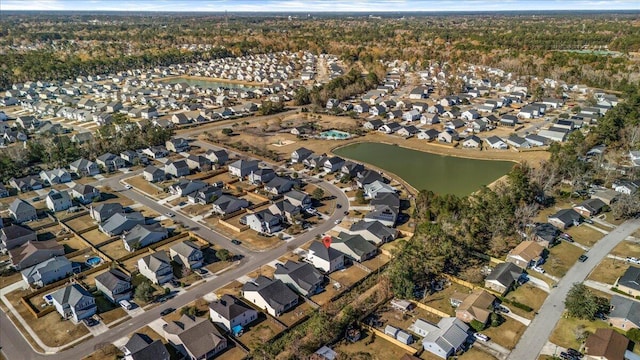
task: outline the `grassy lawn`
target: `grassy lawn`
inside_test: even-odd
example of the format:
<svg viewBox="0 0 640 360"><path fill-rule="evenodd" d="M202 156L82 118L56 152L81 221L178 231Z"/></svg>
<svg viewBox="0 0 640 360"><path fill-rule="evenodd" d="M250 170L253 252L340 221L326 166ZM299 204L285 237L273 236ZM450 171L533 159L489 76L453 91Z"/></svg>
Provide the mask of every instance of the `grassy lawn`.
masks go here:
<svg viewBox="0 0 640 360"><path fill-rule="evenodd" d="M333 349L337 352L343 352L346 356L346 358L354 358L359 355L363 359L381 360L394 359L398 359L402 357L405 352L403 349L386 340L376 336L371 344L367 344L370 340L371 335L368 331L364 330L361 332L362 337L359 341L352 343L343 340ZM369 354L364 356L362 356L363 354Z"/></svg>
<svg viewBox="0 0 640 360"><path fill-rule="evenodd" d="M22 280L22 278L21 273L19 271L7 276L1 276L0 279L0 288L13 284L21 280Z"/></svg>
<svg viewBox="0 0 640 360"><path fill-rule="evenodd" d="M379 309L375 314L379 316L379 320L383 322L384 326L388 324L406 331L416 320L420 319L428 321L435 324L439 322L441 318L423 309L416 307L410 311L404 312L395 309L388 304L383 305L385 306L379 308Z"/></svg>
<svg viewBox="0 0 640 360"><path fill-rule="evenodd" d="M366 261L362 262L363 265L372 271L376 271L390 261L392 259L388 256L383 254L379 254L373 258Z"/></svg>
<svg viewBox="0 0 640 360"><path fill-rule="evenodd" d="M91 354L83 358L83 360L114 360L122 358L124 355L122 351L112 344L107 344L107 345L97 350Z"/></svg>
<svg viewBox="0 0 640 360"><path fill-rule="evenodd" d="M471 349L460 356L457 358L460 360L496 360L496 358L489 354L475 347L472 347Z"/></svg>
<svg viewBox="0 0 640 360"><path fill-rule="evenodd" d="M269 321L263 313L259 313L259 319L245 327L245 331L239 339L242 343L252 350L271 339L276 335L281 332L281 329L270 320Z"/></svg>
<svg viewBox="0 0 640 360"><path fill-rule="evenodd" d="M511 318L505 317L505 322L497 327L490 327L481 332L485 334L490 337L492 341L500 345L509 349L513 349L522 335L526 328L526 326L519 322Z"/></svg>
<svg viewBox="0 0 640 360"><path fill-rule="evenodd" d="M98 229L94 229L92 230L82 234L82 237L86 239L89 242L94 245L96 245L108 240L110 237ZM122 243L121 240L120 243Z"/></svg>
<svg viewBox="0 0 640 360"><path fill-rule="evenodd" d="M267 277L272 278L274 273L276 269L273 267L268 265L264 265L254 271L247 274L248 277L252 278L256 278L260 276L264 276Z"/></svg>
<svg viewBox="0 0 640 360"><path fill-rule="evenodd" d="M229 294L237 297L241 297L241 291L243 284L238 281L234 280L223 287L216 290L216 295L219 297L223 296L221 295Z"/></svg>
<svg viewBox="0 0 640 360"><path fill-rule="evenodd" d="M114 259L118 259L124 256L129 254L130 252L125 249L122 241L118 240L110 243L100 248L100 250L108 256Z"/></svg>
<svg viewBox="0 0 640 360"><path fill-rule="evenodd" d="M581 333L580 328L590 333L594 333L597 328L609 328L609 326L606 322L598 320L594 321L582 320L578 319L561 317L549 339L553 343L566 348L572 348L579 349L582 343L578 340L576 335Z"/></svg>
<svg viewBox="0 0 640 360"><path fill-rule="evenodd" d="M322 306L323 305L327 304L332 298L340 293L344 288L340 289L336 289L331 282L327 284L326 284L324 288L324 291L311 297L311 300Z"/></svg>
<svg viewBox="0 0 640 360"><path fill-rule="evenodd" d="M573 227L566 231L571 235L575 241L583 245L591 247L599 240L604 236L604 234L586 225L580 225L582 226Z"/></svg>
<svg viewBox="0 0 640 360"><path fill-rule="evenodd" d="M507 294L506 298L527 305L531 307L536 311L541 307L545 300L548 294L544 291L530 284L525 284ZM533 313L525 312L526 315L529 315L529 319L533 317ZM513 306L509 308L513 310L518 309Z"/></svg>
<svg viewBox="0 0 640 360"><path fill-rule="evenodd" d="M421 301L425 305L432 307L449 314L453 317L455 314L455 309L451 306L450 301L451 296L455 293L470 293L471 289L461 285L452 282L449 286L445 287L442 291L436 292L430 295L425 296Z"/></svg>
<svg viewBox="0 0 640 360"><path fill-rule="evenodd" d="M561 243L551 248L547 262L543 266L546 272L554 276L561 277L565 275L568 270L577 260L580 255L584 253L584 250L575 246L562 241Z"/></svg>
<svg viewBox="0 0 640 360"><path fill-rule="evenodd" d="M624 241L618 245L614 248L611 254L625 258L628 257L636 257L636 258L640 257L640 244Z"/></svg>
<svg viewBox="0 0 640 360"><path fill-rule="evenodd" d="M293 309L281 315L278 319L279 320L289 327L293 325L305 316L311 313L313 309L308 303L303 300L299 300L298 305Z"/></svg>
<svg viewBox="0 0 640 360"><path fill-rule="evenodd" d="M248 230L240 233L235 233L234 237L241 241L242 241L242 245L253 251L261 251L274 248L284 242L276 236L268 237L259 235L258 233L252 230Z"/></svg>
<svg viewBox="0 0 640 360"><path fill-rule="evenodd" d="M601 282L606 284L613 285L618 278L630 267L629 263L622 261L614 259L608 258L604 258L600 263L593 271L589 276L590 280Z"/></svg>
<svg viewBox="0 0 640 360"><path fill-rule="evenodd" d="M337 271L330 274L329 276L332 282L337 282L344 287L348 287L352 285L361 279L365 277L368 273L360 268L352 265L352 266L344 270Z"/></svg>
<svg viewBox="0 0 640 360"><path fill-rule="evenodd" d="M88 246L85 241L84 241L80 238L76 236L71 236L71 237L64 239L66 240L58 241L58 244L63 245L65 250L66 254L81 250L87 247L89 247Z"/></svg>
<svg viewBox="0 0 640 360"><path fill-rule="evenodd" d="M65 224L75 231L78 232L82 232L82 231L95 225L95 223L89 214L82 216L65 222Z"/></svg>

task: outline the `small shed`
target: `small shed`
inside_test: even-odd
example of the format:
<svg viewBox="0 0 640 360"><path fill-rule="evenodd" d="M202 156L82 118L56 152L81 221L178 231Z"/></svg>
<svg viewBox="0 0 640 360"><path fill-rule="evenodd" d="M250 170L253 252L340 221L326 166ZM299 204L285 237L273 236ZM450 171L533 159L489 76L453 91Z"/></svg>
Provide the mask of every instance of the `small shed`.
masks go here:
<svg viewBox="0 0 640 360"><path fill-rule="evenodd" d="M413 304L410 301L406 300L398 299L393 299L390 303L393 308L397 310L405 311L409 311L413 308Z"/></svg>
<svg viewBox="0 0 640 360"><path fill-rule="evenodd" d="M397 333L398 333L399 329L396 328L390 325L387 325L385 328L385 334L390 336L394 338L395 338Z"/></svg>
<svg viewBox="0 0 640 360"><path fill-rule="evenodd" d="M412 335L402 330L399 330L396 335L396 339L404 344L409 345L413 343L414 341Z"/></svg>

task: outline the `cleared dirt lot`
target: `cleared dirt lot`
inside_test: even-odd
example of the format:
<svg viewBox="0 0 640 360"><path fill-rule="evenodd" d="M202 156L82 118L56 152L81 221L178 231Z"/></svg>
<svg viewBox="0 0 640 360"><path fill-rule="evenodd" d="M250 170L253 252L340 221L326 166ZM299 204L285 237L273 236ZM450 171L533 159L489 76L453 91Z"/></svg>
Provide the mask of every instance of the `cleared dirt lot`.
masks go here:
<svg viewBox="0 0 640 360"><path fill-rule="evenodd" d="M356 266L352 266L348 268L331 273L329 276L332 281L337 282L343 287L349 287L366 276L368 272Z"/></svg>

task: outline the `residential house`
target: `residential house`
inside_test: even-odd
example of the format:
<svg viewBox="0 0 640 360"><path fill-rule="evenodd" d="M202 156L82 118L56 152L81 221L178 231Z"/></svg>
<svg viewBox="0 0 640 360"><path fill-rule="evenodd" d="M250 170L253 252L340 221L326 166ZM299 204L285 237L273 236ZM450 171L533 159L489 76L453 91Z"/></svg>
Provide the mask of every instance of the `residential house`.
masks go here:
<svg viewBox="0 0 640 360"><path fill-rule="evenodd" d="M307 256L307 260L315 267L321 269L327 274L342 268L344 267L344 254L332 247L326 247L322 242L314 241L310 247Z"/></svg>
<svg viewBox="0 0 640 360"><path fill-rule="evenodd" d="M253 281L245 283L242 288L242 296L262 310L263 309L271 315L277 317L295 307L298 303L298 295L293 291L279 279L272 279L262 276L260 276Z"/></svg>
<svg viewBox="0 0 640 360"><path fill-rule="evenodd" d="M491 136L485 139L490 148L504 150L504 149L508 149L508 145L500 138L496 136Z"/></svg>
<svg viewBox="0 0 640 360"><path fill-rule="evenodd" d="M4 185L5 184L0 183L0 198L10 197L10 192L8 190Z"/></svg>
<svg viewBox="0 0 640 360"><path fill-rule="evenodd" d="M91 132L80 132L73 135L72 134L71 140L73 143L82 144L87 143L93 139L93 136Z"/></svg>
<svg viewBox="0 0 640 360"><path fill-rule="evenodd" d="M120 154L120 158L121 158L127 162L128 164L133 165L137 163L140 159L140 155L135 151L130 150L126 150L121 153Z"/></svg>
<svg viewBox="0 0 640 360"><path fill-rule="evenodd" d="M220 165L224 165L229 159L228 153L224 150L209 150L205 155L208 159L212 161L212 163Z"/></svg>
<svg viewBox="0 0 640 360"><path fill-rule="evenodd" d="M241 218L240 222L249 226L253 230L257 232L262 233L271 234L280 231L282 228L282 216L271 213L267 208L258 212L245 215Z"/></svg>
<svg viewBox="0 0 640 360"><path fill-rule="evenodd" d="M94 176L99 174L100 170L98 166L95 162L90 161L83 158L81 158L69 164L70 170L75 173L79 176Z"/></svg>
<svg viewBox="0 0 640 360"><path fill-rule="evenodd" d="M145 223L145 219L143 215L139 212L133 212L129 213L116 213L111 216L105 221L99 225L99 229L103 232L109 236L113 236L122 234L123 232L128 231L132 229L137 225Z"/></svg>
<svg viewBox="0 0 640 360"><path fill-rule="evenodd" d="M117 269L111 269L100 274L95 277L95 283L97 290L101 291L105 298L106 298L113 303L117 304L123 300L130 300L132 296L132 291L131 278L123 272Z"/></svg>
<svg viewBox="0 0 640 360"><path fill-rule="evenodd" d="M152 182L156 182L163 181L166 177L164 170L158 168L152 165L150 165L145 168L143 172L143 176L147 181Z"/></svg>
<svg viewBox="0 0 640 360"><path fill-rule="evenodd" d="M486 325L489 321L497 303L497 298L485 290L478 287L469 294L454 293L454 294L450 300L451 304L456 307L456 318L470 324L474 320Z"/></svg>
<svg viewBox="0 0 640 360"><path fill-rule="evenodd" d="M227 215L249 207L250 204L247 200L230 195L224 194L219 197L213 202L213 209L214 213L221 215Z"/></svg>
<svg viewBox="0 0 640 360"><path fill-rule="evenodd" d="M139 259L137 263L139 272L155 284L161 285L168 282L174 278L170 259L165 251L158 251L142 257L144 258Z"/></svg>
<svg viewBox="0 0 640 360"><path fill-rule="evenodd" d="M178 153L181 152L188 152L190 147L188 141L182 138L173 138L167 141L166 140L165 146L167 150Z"/></svg>
<svg viewBox="0 0 640 360"><path fill-rule="evenodd" d="M176 113L171 117L171 121L175 124L180 125L188 124L190 122L188 117L187 117L185 113Z"/></svg>
<svg viewBox="0 0 640 360"><path fill-rule="evenodd" d="M92 218L98 222L102 223L109 219L112 216L117 213L124 214L124 210L121 204L117 203L103 203L96 206L91 206L89 213Z"/></svg>
<svg viewBox="0 0 640 360"><path fill-rule="evenodd" d="M225 294L216 301L209 304L209 311L211 320L216 324L222 327L224 330L232 332L236 336L242 333L244 327L258 319L258 312L245 304L231 295Z"/></svg>
<svg viewBox="0 0 640 360"><path fill-rule="evenodd" d="M248 180L253 184L263 184L268 182L277 176L272 168L260 168L251 172L248 176Z"/></svg>
<svg viewBox="0 0 640 360"><path fill-rule="evenodd" d="M122 236L124 246L126 250L132 252L138 249L146 247L152 244L168 238L168 230L160 225L159 223L147 225L143 224L137 224L129 231L125 232Z"/></svg>
<svg viewBox="0 0 640 360"><path fill-rule="evenodd" d="M617 295L613 295L610 302L611 310L608 316L608 320L609 324L625 331L627 331L633 328L640 328L640 303L629 298Z"/></svg>
<svg viewBox="0 0 640 360"><path fill-rule="evenodd" d="M50 210L54 212L63 211L69 209L73 205L70 197L68 193L64 191L51 190L48 194L45 200L47 206Z"/></svg>
<svg viewBox="0 0 640 360"><path fill-rule="evenodd" d="M377 131L382 132L386 134L392 134L402 129L402 125L400 125L400 123L395 122L391 122L386 124L379 127Z"/></svg>
<svg viewBox="0 0 640 360"><path fill-rule="evenodd" d="M364 193L367 197L371 198L375 198L378 194L395 193L398 191L393 187L379 180L363 186Z"/></svg>
<svg viewBox="0 0 640 360"><path fill-rule="evenodd" d="M509 252L506 258L506 262L510 262L520 267L526 269L530 267L536 266L544 262L544 246L534 241L523 241L510 251Z"/></svg>
<svg viewBox="0 0 640 360"><path fill-rule="evenodd" d="M195 269L199 268L203 266L203 253L197 245L191 241L187 240L178 243L170 247L170 257L176 262L187 268L191 269Z"/></svg>
<svg viewBox="0 0 640 360"><path fill-rule="evenodd" d="M39 264L48 259L58 256L62 256L65 254L63 245L58 244L55 240L39 241L32 240L34 241L29 241L19 246L9 250L9 253L13 268L20 270Z"/></svg>
<svg viewBox="0 0 640 360"><path fill-rule="evenodd" d="M630 266L629 267L622 276L617 279L615 286L619 290L634 297L640 296L640 267Z"/></svg>
<svg viewBox="0 0 640 360"><path fill-rule="evenodd" d="M461 350L469 337L469 328L465 323L458 319L453 317L444 317L436 325L420 319L417 320L408 328L415 333L423 337L422 345L424 350L429 352L441 358L446 359Z"/></svg>
<svg viewBox="0 0 640 360"><path fill-rule="evenodd" d="M65 278L74 272L72 263L64 256L49 258L49 259L21 271L22 278L26 283L34 286L41 287L54 282Z"/></svg>
<svg viewBox="0 0 640 360"><path fill-rule="evenodd" d="M398 232L394 229L386 226L378 221L368 221L360 220L352 225L349 230L351 234L358 234L368 241L378 246L387 242L394 240L397 236Z"/></svg>
<svg viewBox="0 0 640 360"><path fill-rule="evenodd" d="M474 135L468 137L462 142L462 146L465 148L480 148L482 143L482 141L478 136Z"/></svg>
<svg viewBox="0 0 640 360"><path fill-rule="evenodd" d="M513 127L517 125L519 121L518 117L513 115L503 115L500 119L500 125L505 126L509 126Z"/></svg>
<svg viewBox="0 0 640 360"><path fill-rule="evenodd" d="M438 130L434 129L427 129L418 133L416 137L419 139L423 140L432 141L438 139L440 133Z"/></svg>
<svg viewBox="0 0 640 360"><path fill-rule="evenodd" d="M163 325L164 335L165 339L184 356L188 359L195 360L204 360L213 358L227 348L227 340L218 330L208 318L198 318L194 319L185 314L179 320L175 320Z"/></svg>
<svg viewBox="0 0 640 360"><path fill-rule="evenodd" d="M291 153L291 162L294 163L300 163L307 158L313 154L314 153L310 150L303 147L301 147Z"/></svg>
<svg viewBox="0 0 640 360"><path fill-rule="evenodd" d="M79 202L83 204L88 204L94 201L94 199L99 199L101 195L100 191L96 188L91 185L85 184L81 184L77 183L72 189L72 197L75 198Z"/></svg>
<svg viewBox="0 0 640 360"><path fill-rule="evenodd" d="M510 262L506 262L497 265L485 279L485 287L495 291L503 295L503 296L511 290L515 284L519 282L523 274L523 269Z"/></svg>
<svg viewBox="0 0 640 360"><path fill-rule="evenodd" d="M535 226L533 230L532 239L537 242L544 247L548 248L552 245L557 241L556 239L561 232L557 227L549 223L540 223Z"/></svg>
<svg viewBox="0 0 640 360"><path fill-rule="evenodd" d="M629 195L634 194L640 189L640 179L638 180L633 181L627 180L621 180L615 181L612 185L612 187L615 191L620 193Z"/></svg>
<svg viewBox="0 0 640 360"><path fill-rule="evenodd" d="M170 186L169 190L171 194L181 196L187 196L196 192L208 186L208 184L203 181L197 180L180 179L180 180Z"/></svg>
<svg viewBox="0 0 640 360"><path fill-rule="evenodd" d="M384 125L384 122L381 120L377 119L373 119L368 121L363 124L363 127L368 130L377 130Z"/></svg>
<svg viewBox="0 0 640 360"><path fill-rule="evenodd" d="M588 359L609 360L622 360L626 358L625 353L629 345L629 339L624 336L613 329L607 328L599 328L592 334L588 336L584 346L584 352L587 356Z"/></svg>
<svg viewBox="0 0 640 360"><path fill-rule="evenodd" d="M160 339L153 340L144 334L134 333L127 343L123 347L124 360L170 360L170 355L167 349Z"/></svg>
<svg viewBox="0 0 640 360"><path fill-rule="evenodd" d="M546 138L551 141L560 142L564 142L569 134L570 130L556 127L552 127L548 129L542 129L539 131L537 135Z"/></svg>
<svg viewBox="0 0 640 360"><path fill-rule="evenodd" d="M10 250L14 248L18 247L30 241L36 241L37 236L35 231L29 228L18 225L13 224L6 227L0 228L0 239L2 243L2 247L7 250Z"/></svg>
<svg viewBox="0 0 640 360"><path fill-rule="evenodd" d="M396 132L398 135L406 138L411 137L415 135L421 131L413 125L408 125L410 126L404 126Z"/></svg>
<svg viewBox="0 0 640 360"><path fill-rule="evenodd" d="M186 160L179 160L177 161L170 161L165 164L164 169L165 174L171 175L175 177L181 177L186 176L190 174L190 169L188 165Z"/></svg>
<svg viewBox="0 0 640 360"><path fill-rule="evenodd" d="M359 172L355 179L356 183L358 187L362 188L366 185L373 183L377 181L384 181L384 180L382 176L379 172L373 170L367 169L364 170L360 172Z"/></svg>
<svg viewBox="0 0 640 360"><path fill-rule="evenodd" d="M377 248L358 234L349 234L341 232L337 238L332 238L331 247L343 253L346 257L358 262L362 262L374 257L377 253Z"/></svg>
<svg viewBox="0 0 640 360"><path fill-rule="evenodd" d="M105 153L97 158L96 161L97 164L105 169L110 172L125 167L126 165L125 161L120 156L110 153Z"/></svg>
<svg viewBox="0 0 640 360"><path fill-rule="evenodd" d="M164 146L152 146L152 147L146 148L142 150L143 154L149 156L154 159L164 158L164 157L168 156L169 153Z"/></svg>
<svg viewBox="0 0 640 360"><path fill-rule="evenodd" d="M278 195L283 194L291 190L296 184L296 182L288 178L276 176L264 185L264 190L274 195Z"/></svg>
<svg viewBox="0 0 640 360"><path fill-rule="evenodd" d="M229 173L233 176L243 178L254 172L258 170L259 161L255 160L237 160L228 166Z"/></svg>
<svg viewBox="0 0 640 360"><path fill-rule="evenodd" d="M457 141L459 137L457 132L455 130L449 129L445 129L445 130L439 133L437 139L440 142L448 143L452 143L453 141Z"/></svg>
<svg viewBox="0 0 640 360"><path fill-rule="evenodd" d="M525 136L525 139L530 143L532 147L544 146L548 144L549 143L549 139L536 134L529 134Z"/></svg>
<svg viewBox="0 0 640 360"><path fill-rule="evenodd" d="M51 185L56 184L66 183L71 181L71 175L67 171L63 169L58 168L53 170L45 171L41 171L39 175L42 180L46 183Z"/></svg>
<svg viewBox="0 0 640 360"><path fill-rule="evenodd" d="M312 201L310 197L306 193L296 190L292 190L284 194L284 199L290 202L292 205L301 207L303 209L308 209L312 207Z"/></svg>
<svg viewBox="0 0 640 360"><path fill-rule="evenodd" d="M440 119L438 114L436 113L426 113L421 116L420 120L421 124L426 125L433 125L438 124L440 123Z"/></svg>
<svg viewBox="0 0 640 360"><path fill-rule="evenodd" d="M274 273L274 278L280 280L291 287L303 296L311 296L320 292L323 291L324 276L309 263L302 262L298 263L293 261L288 261L284 264L277 263L275 272Z"/></svg>
<svg viewBox="0 0 640 360"><path fill-rule="evenodd" d="M14 222L18 224L37 219L37 215L36 210L31 204L22 199L17 198L9 205L9 211L10 215Z"/></svg>
<svg viewBox="0 0 640 360"><path fill-rule="evenodd" d="M607 189L603 190L594 191L596 192L591 195L592 200L593 199L597 199L601 200L604 204L609 205L611 205L611 203L616 201L620 194L621 193L619 193L612 189Z"/></svg>
<svg viewBox="0 0 640 360"><path fill-rule="evenodd" d="M222 188L215 186L206 186L202 188L187 195L189 203L206 205L211 203L222 195Z"/></svg>
<svg viewBox="0 0 640 360"><path fill-rule="evenodd" d="M588 199L577 205L572 208L581 215L585 217L590 217L598 214L604 210L608 206L602 200L598 199Z"/></svg>
<svg viewBox="0 0 640 360"><path fill-rule="evenodd" d="M323 164L323 167L324 171L328 173L332 173L337 171L341 169L345 162L345 160L337 156L336 156L328 158Z"/></svg>
<svg viewBox="0 0 640 360"><path fill-rule="evenodd" d="M365 169L364 165L347 160L344 163L340 170L341 173L349 177L349 178L353 178L357 177L360 173L364 171Z"/></svg>
<svg viewBox="0 0 640 360"><path fill-rule="evenodd" d="M532 146L526 139L526 138L521 137L516 134L512 134L507 138L506 143L514 148L518 149L522 148L523 149L531 148Z"/></svg>
<svg viewBox="0 0 640 360"><path fill-rule="evenodd" d="M37 190L42 189L44 185L39 177L35 176L27 176L20 178L11 178L8 183L13 187L17 189L21 192L27 192L33 190Z"/></svg>
<svg viewBox="0 0 640 360"><path fill-rule="evenodd" d="M188 165L189 169L194 170L203 171L207 171L212 169L212 162L207 157L200 155L189 155L186 160Z"/></svg>
<svg viewBox="0 0 640 360"><path fill-rule="evenodd" d="M548 217L548 222L560 229L565 229L572 226L576 226L582 221L582 216L578 212L573 209L563 209Z"/></svg>
<svg viewBox="0 0 640 360"><path fill-rule="evenodd" d="M72 319L76 322L91 317L97 312L97 308L94 297L86 290L78 284L72 284L58 290L50 294L52 299L52 303L55 308L63 318Z"/></svg>

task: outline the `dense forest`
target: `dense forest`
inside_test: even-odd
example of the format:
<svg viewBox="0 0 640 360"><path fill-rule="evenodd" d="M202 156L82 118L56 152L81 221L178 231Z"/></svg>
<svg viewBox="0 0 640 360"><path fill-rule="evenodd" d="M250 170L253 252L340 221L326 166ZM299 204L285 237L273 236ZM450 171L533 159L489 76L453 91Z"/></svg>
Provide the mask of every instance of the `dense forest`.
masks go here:
<svg viewBox="0 0 640 360"><path fill-rule="evenodd" d="M432 65L473 63L494 66L522 75L542 76L573 83L581 83L602 88L619 89L630 83L637 83L640 73L636 52L640 51L640 31L634 13L538 14L430 15L375 19L363 17L333 17L294 19L273 16L171 15L161 14L141 16L123 15L7 14L0 19L0 44L4 60L0 66L0 88L5 88L12 83L29 80L67 78L77 74L96 73L210 59L214 57L286 50L292 51L307 50L317 53L330 53L338 55L346 62L358 62L367 66L382 61L404 60L418 70ZM582 49L615 51L620 53L593 53ZM184 47L189 44L208 45L206 49Z"/></svg>

